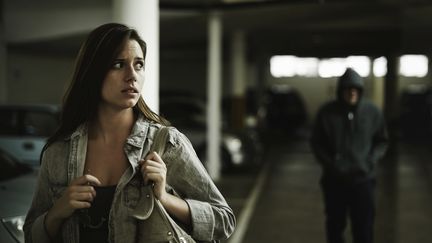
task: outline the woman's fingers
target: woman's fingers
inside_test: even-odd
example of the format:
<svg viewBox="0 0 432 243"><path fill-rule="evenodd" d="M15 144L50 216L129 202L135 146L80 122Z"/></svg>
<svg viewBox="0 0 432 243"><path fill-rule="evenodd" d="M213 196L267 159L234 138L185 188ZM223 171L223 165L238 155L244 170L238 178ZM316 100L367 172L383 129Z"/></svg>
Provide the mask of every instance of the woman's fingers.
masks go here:
<svg viewBox="0 0 432 243"><path fill-rule="evenodd" d="M94 188L94 185L99 186L97 185L101 185L100 181L95 177L91 175L87 174L77 178L71 182L69 189L70 194L70 198L73 199L81 200L82 197L81 194L86 195L91 195L91 199L92 201L95 196L96 198L96 192ZM74 197L78 196L78 198Z"/></svg>
<svg viewBox="0 0 432 243"><path fill-rule="evenodd" d="M145 184L149 184L150 182L154 183L153 186L153 190L157 198L162 198L165 193L166 176L167 170L166 164L164 162L161 158L156 152L152 152L146 156L145 160L140 161L141 171L143 178Z"/></svg>
<svg viewBox="0 0 432 243"><path fill-rule="evenodd" d="M90 202L82 201L71 201L71 206L76 209L80 209L89 208L91 207L91 203Z"/></svg>
<svg viewBox="0 0 432 243"><path fill-rule="evenodd" d="M165 178L165 173L159 169L157 168L149 168L151 169L143 170L142 171L143 179L145 184L147 185L151 181L155 183L159 183L163 181Z"/></svg>
<svg viewBox="0 0 432 243"><path fill-rule="evenodd" d="M145 160L140 161L140 165L141 167L140 169L143 176L144 183L147 184L151 182L153 182L157 185L163 185L165 184L166 174L167 170L166 165L161 158L156 152L151 152L146 156Z"/></svg>
<svg viewBox="0 0 432 243"><path fill-rule="evenodd" d="M138 161L141 167L141 170L149 168L153 168L153 167L157 168L161 168L161 169L166 171L166 165L160 157L154 151L155 156L147 156L145 160Z"/></svg>
<svg viewBox="0 0 432 243"><path fill-rule="evenodd" d="M164 163L162 163L150 160L145 160L141 165L141 170L144 180L145 183L148 183L149 180L155 180L155 182L157 182L164 178L164 176L166 173L166 167ZM152 174L152 176L148 175ZM161 176L156 176L159 175Z"/></svg>
<svg viewBox="0 0 432 243"><path fill-rule="evenodd" d="M158 153L154 151L150 153L146 156L145 160L152 160L159 163L164 163L162 159Z"/></svg>
<svg viewBox="0 0 432 243"><path fill-rule="evenodd" d="M93 187L94 186L83 186L75 185L69 187L66 194L63 197L63 201L67 204L69 205L70 210L72 210L84 208L88 208L92 205L91 204L96 196L96 192Z"/></svg>
<svg viewBox="0 0 432 243"><path fill-rule="evenodd" d="M101 184L99 180L95 177L91 175L84 175L79 177L72 181L61 197L57 200L53 208L56 208L52 210L54 210L60 218L67 218L77 209L87 208L91 207L91 204L96 196L96 192L93 186L100 186Z"/></svg>
<svg viewBox="0 0 432 243"><path fill-rule="evenodd" d="M148 172L144 174L144 180L145 184L148 184L149 180L150 181L157 183L162 182L164 179L165 178L164 175L158 172Z"/></svg>
<svg viewBox="0 0 432 243"><path fill-rule="evenodd" d="M151 160L148 160L144 161L141 165L141 170L144 169L150 169L154 168L157 169L166 170L166 168L165 164L162 164L162 163Z"/></svg>
<svg viewBox="0 0 432 243"><path fill-rule="evenodd" d="M71 182L71 184L68 189L68 200L71 207L77 209L77 208L90 207L91 203L96 196L96 192L93 185L97 186L101 184L99 180L95 177L91 175L87 174L77 178Z"/></svg>
<svg viewBox="0 0 432 243"><path fill-rule="evenodd" d="M101 184L101 182L95 176L88 174L82 176L77 178L71 182L71 185L91 185L100 186Z"/></svg>
<svg viewBox="0 0 432 243"><path fill-rule="evenodd" d="M89 191L84 191L82 192L73 192L70 194L70 198L73 200L82 201L92 202L94 199L96 195L93 192Z"/></svg>
<svg viewBox="0 0 432 243"><path fill-rule="evenodd" d="M85 185L87 186L71 186L71 191L73 192L82 193L89 192L93 194L93 196L96 196L96 192L93 186L89 185Z"/></svg>

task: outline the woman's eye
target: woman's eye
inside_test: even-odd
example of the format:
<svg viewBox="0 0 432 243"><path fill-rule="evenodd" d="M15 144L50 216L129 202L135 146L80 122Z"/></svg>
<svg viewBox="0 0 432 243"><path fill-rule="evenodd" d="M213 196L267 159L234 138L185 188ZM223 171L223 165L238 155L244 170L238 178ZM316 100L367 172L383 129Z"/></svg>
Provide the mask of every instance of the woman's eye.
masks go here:
<svg viewBox="0 0 432 243"><path fill-rule="evenodd" d="M121 62L115 62L112 66L112 68L117 69L122 68L123 67L123 63Z"/></svg>
<svg viewBox="0 0 432 243"><path fill-rule="evenodd" d="M135 65L135 69L138 70L142 70L144 67L144 63L140 61L141 62L137 62Z"/></svg>

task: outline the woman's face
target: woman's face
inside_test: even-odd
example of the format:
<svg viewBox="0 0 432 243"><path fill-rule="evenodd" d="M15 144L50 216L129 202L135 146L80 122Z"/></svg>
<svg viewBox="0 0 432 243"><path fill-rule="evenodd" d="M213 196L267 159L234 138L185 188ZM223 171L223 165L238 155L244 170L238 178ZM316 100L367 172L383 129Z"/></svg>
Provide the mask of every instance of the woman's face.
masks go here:
<svg viewBox="0 0 432 243"><path fill-rule="evenodd" d="M126 43L119 55L114 61L103 82L102 89L102 105L116 109L123 109L132 108L138 101L144 81L144 61L143 52L137 41L130 39Z"/></svg>

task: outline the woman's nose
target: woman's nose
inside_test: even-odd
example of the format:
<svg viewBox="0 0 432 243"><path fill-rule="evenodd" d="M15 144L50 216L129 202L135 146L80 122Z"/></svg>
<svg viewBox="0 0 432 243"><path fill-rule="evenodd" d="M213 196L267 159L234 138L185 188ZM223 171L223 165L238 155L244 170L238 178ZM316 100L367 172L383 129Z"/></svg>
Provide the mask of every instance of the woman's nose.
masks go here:
<svg viewBox="0 0 432 243"><path fill-rule="evenodd" d="M128 82L136 82L137 80L137 75L136 71L133 66L128 66L130 67L126 68L127 71L126 72L125 81Z"/></svg>

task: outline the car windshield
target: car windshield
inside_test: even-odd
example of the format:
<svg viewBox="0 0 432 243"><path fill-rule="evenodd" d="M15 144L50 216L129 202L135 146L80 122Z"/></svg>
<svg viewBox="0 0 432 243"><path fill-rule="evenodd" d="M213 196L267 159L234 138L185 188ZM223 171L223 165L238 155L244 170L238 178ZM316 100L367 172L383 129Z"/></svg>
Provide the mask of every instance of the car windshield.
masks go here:
<svg viewBox="0 0 432 243"><path fill-rule="evenodd" d="M20 163L12 157L2 151L0 151L0 181L5 181L3 180L11 179L23 174L27 173L31 171L31 168L25 165Z"/></svg>

